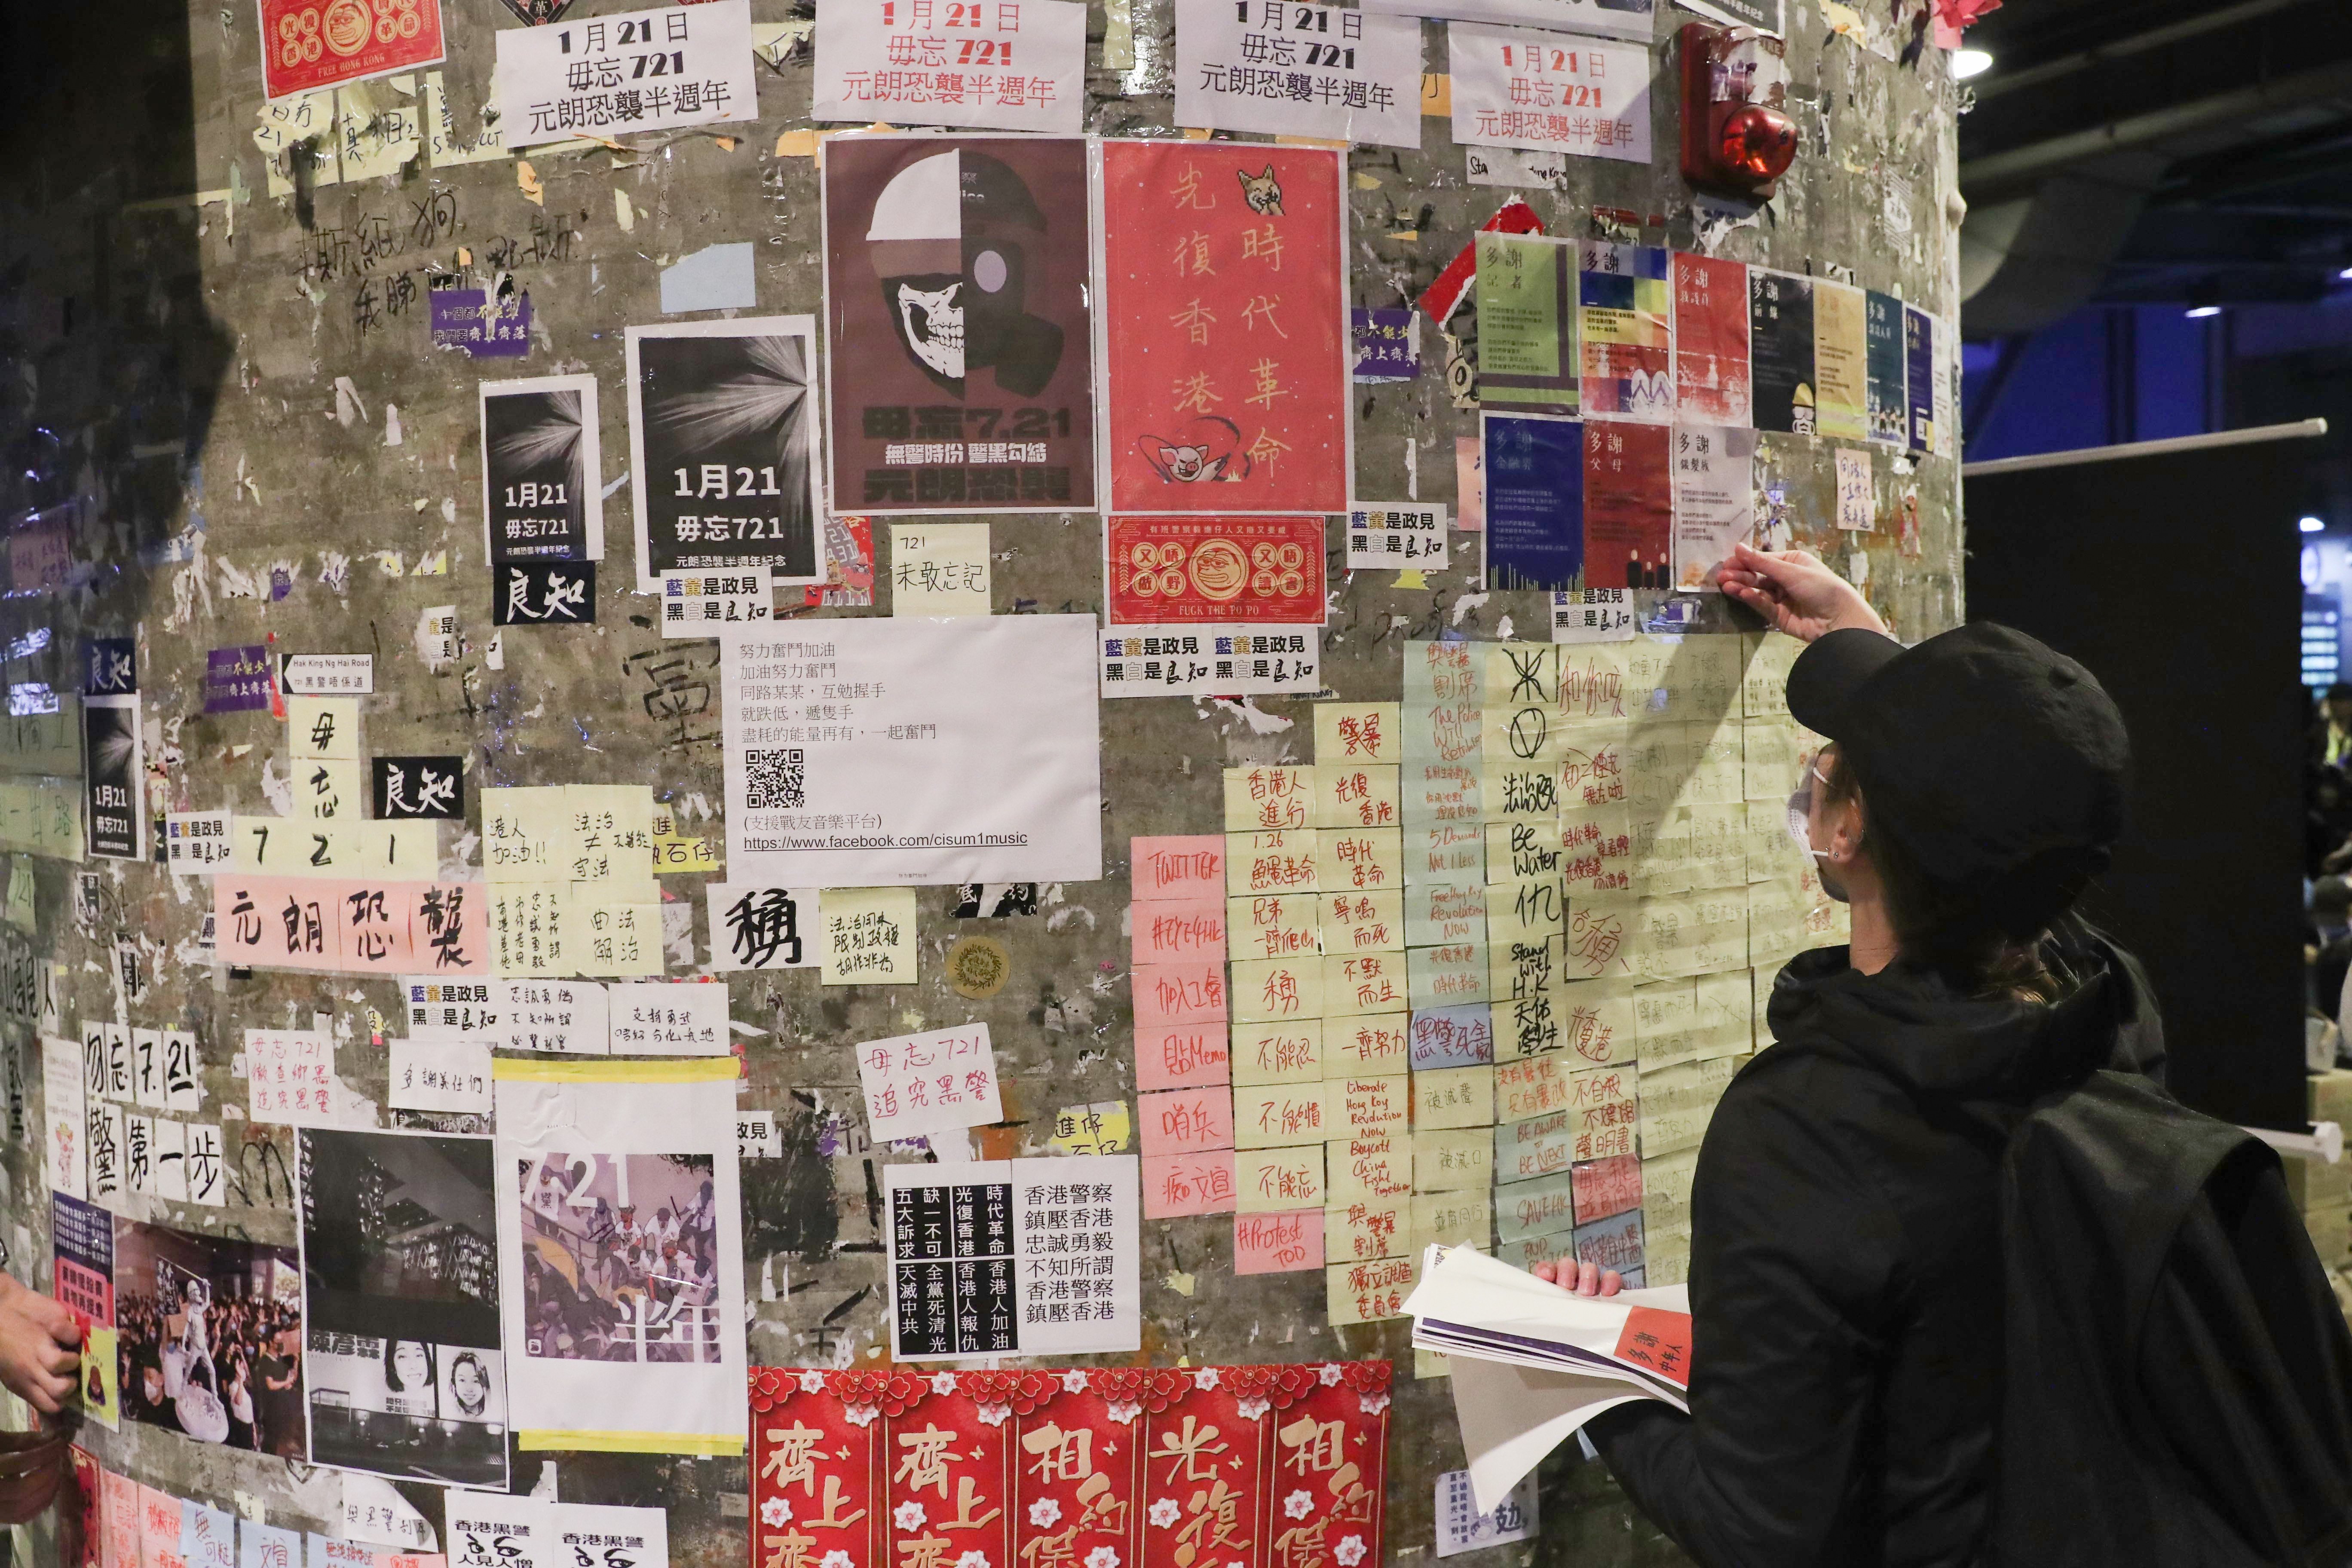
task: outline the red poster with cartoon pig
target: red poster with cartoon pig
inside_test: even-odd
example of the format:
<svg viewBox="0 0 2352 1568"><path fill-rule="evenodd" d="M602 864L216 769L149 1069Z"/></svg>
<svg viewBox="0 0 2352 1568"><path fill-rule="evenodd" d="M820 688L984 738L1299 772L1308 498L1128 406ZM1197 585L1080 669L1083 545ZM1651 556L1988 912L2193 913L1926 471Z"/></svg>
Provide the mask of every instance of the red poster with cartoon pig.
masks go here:
<svg viewBox="0 0 2352 1568"><path fill-rule="evenodd" d="M1338 512L1347 510L1350 476L1344 157L1333 150L1224 142L1104 142L1105 349L1108 364L1107 459L1112 510L1164 513Z"/></svg>

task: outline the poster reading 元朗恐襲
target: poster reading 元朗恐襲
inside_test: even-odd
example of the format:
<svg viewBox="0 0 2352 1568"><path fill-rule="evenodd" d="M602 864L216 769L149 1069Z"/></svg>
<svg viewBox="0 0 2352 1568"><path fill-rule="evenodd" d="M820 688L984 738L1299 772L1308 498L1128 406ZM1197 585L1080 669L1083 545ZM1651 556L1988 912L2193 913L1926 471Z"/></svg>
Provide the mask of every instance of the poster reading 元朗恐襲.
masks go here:
<svg viewBox="0 0 2352 1568"><path fill-rule="evenodd" d="M1086 8L1074 0L823 0L816 27L812 118L820 121L907 122L1073 135L1081 130L1085 105Z"/></svg>
<svg viewBox="0 0 2352 1568"><path fill-rule="evenodd" d="M1342 155L1326 149L1184 141L1102 142L1108 403L1106 456L1112 510L1158 513L1343 512L1349 505L1350 467L1349 373Z"/></svg>
<svg viewBox="0 0 2352 1568"><path fill-rule="evenodd" d="M1076 137L840 135L821 145L832 447L831 503L837 513L1092 511L1096 508L1093 336L1087 296L1089 243L1086 141Z"/></svg>

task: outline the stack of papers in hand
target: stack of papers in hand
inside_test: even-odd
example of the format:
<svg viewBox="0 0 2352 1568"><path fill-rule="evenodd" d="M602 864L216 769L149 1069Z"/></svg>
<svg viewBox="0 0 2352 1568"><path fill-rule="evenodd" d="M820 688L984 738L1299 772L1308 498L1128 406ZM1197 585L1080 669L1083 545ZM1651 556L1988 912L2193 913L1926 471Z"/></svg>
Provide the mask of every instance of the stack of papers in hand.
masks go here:
<svg viewBox="0 0 2352 1568"><path fill-rule="evenodd" d="M1474 1493L1482 1510L1494 1506L1553 1448L1602 1411L1633 1399L1655 1399L1685 1412L1691 1326L1685 1287L1624 1291L1607 1299L1579 1296L1467 1247L1430 1247L1420 1283L1403 1305L1413 1319L1414 1347L1447 1353Z"/></svg>

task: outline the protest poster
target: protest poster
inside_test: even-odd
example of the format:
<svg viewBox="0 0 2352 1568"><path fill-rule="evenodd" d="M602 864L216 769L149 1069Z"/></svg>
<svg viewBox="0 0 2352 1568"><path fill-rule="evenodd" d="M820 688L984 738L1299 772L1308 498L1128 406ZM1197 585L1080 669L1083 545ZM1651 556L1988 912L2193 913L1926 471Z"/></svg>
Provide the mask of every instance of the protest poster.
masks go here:
<svg viewBox="0 0 2352 1568"><path fill-rule="evenodd" d="M597 385L595 376L581 374L480 383L478 392L483 476L483 512L488 559L494 563L530 560L597 561L604 553Z"/></svg>
<svg viewBox="0 0 2352 1568"><path fill-rule="evenodd" d="M114 1222L115 1302L123 1377L121 1403L124 1418L184 1435L197 1441L298 1460L307 1456L301 1322L301 1276L295 1250L223 1236L201 1235L117 1217Z"/></svg>

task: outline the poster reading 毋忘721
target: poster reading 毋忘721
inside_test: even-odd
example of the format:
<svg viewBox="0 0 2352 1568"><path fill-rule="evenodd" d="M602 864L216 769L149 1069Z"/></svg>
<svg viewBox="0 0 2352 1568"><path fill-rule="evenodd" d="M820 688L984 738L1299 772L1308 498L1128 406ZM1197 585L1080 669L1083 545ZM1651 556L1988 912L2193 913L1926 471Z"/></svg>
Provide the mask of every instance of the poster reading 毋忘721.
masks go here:
<svg viewBox="0 0 2352 1568"><path fill-rule="evenodd" d="M1087 291L1089 244L1086 142L1079 137L873 136L830 137L821 147L834 510L855 513L1087 511L1096 508L1092 327Z"/></svg>
<svg viewBox="0 0 2352 1568"><path fill-rule="evenodd" d="M563 375L479 384L485 521L488 555L493 563L530 560L595 561L604 555L597 384L593 375Z"/></svg>
<svg viewBox="0 0 2352 1568"><path fill-rule="evenodd" d="M1105 453L1112 510L1143 513L1344 512L1349 508L1349 370L1342 156L1323 149L1224 142L1107 141L1101 144L1104 222L1104 331L1108 388Z"/></svg>
<svg viewBox="0 0 2352 1568"><path fill-rule="evenodd" d="M821 460L814 318L803 315L629 327L625 342L639 592L658 593L663 574L766 564L774 585L822 583L825 577L818 486Z"/></svg>

